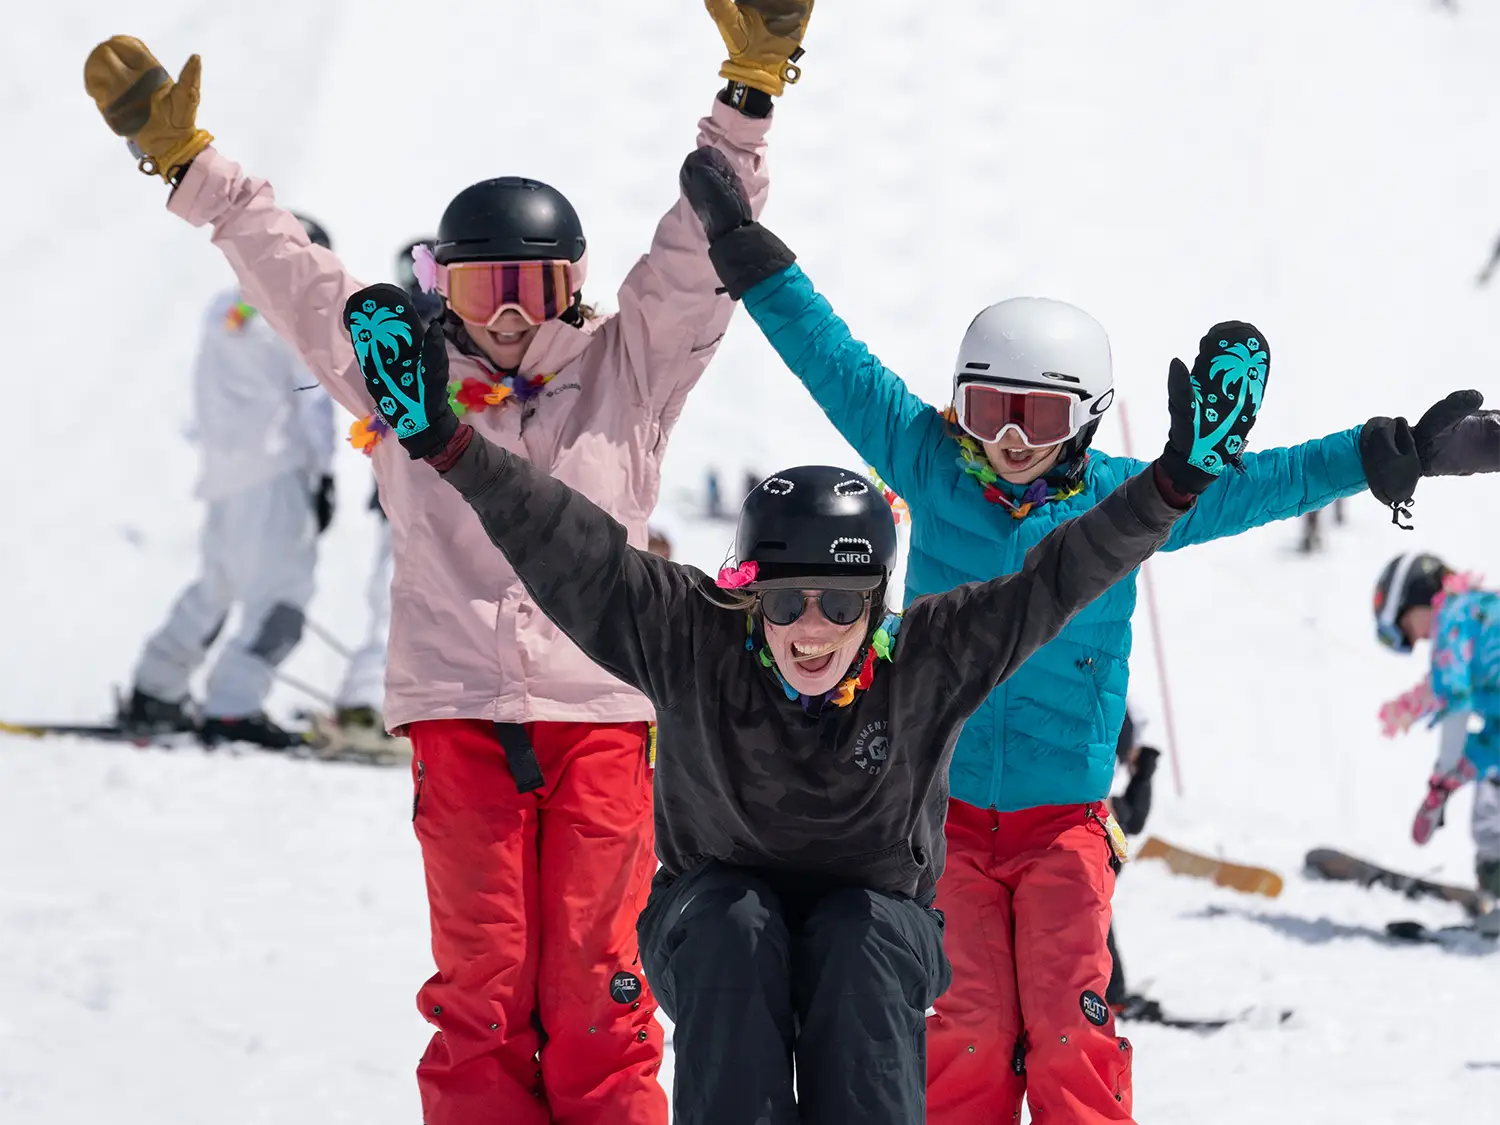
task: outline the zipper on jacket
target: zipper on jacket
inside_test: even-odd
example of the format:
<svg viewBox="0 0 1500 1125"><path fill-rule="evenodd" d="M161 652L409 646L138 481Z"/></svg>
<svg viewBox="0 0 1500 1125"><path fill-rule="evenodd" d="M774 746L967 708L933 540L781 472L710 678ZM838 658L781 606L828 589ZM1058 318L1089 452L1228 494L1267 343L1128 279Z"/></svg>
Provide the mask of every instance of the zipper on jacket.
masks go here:
<svg viewBox="0 0 1500 1125"><path fill-rule="evenodd" d="M1007 685L1002 685L988 697L987 705L991 707L993 712L992 732L994 741L991 757L992 766L990 788L986 807L998 810L1005 762L1005 719L1007 711L1009 689Z"/></svg>
<svg viewBox="0 0 1500 1125"><path fill-rule="evenodd" d="M412 806L412 820L414 823L417 818L422 790L425 778L425 767L423 761L418 760L416 764L416 778Z"/></svg>

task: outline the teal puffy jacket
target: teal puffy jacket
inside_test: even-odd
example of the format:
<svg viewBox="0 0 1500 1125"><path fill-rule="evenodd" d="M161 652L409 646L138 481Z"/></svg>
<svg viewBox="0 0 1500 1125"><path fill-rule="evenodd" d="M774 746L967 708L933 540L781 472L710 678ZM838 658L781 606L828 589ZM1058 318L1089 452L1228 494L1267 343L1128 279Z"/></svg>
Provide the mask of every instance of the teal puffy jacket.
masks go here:
<svg viewBox="0 0 1500 1125"><path fill-rule="evenodd" d="M746 309L843 436L909 505L912 516L906 599L1020 570L1026 551L1058 524L1095 504L1127 478L1147 468L1146 462L1090 451L1080 494L1043 504L1021 520L985 498L979 482L960 467L960 448L941 413L913 394L859 342L795 264L751 289L743 298ZM1136 588L1133 573L1080 613L1055 640L1039 650L972 715L960 736L950 775L952 796L974 805L1005 810L1096 801L1108 795L1115 768L1115 744L1124 716ZM1227 472L1177 524L1165 550L1186 547L1314 510L1367 487L1357 448L1358 427L1307 444L1246 455L1244 473Z"/></svg>

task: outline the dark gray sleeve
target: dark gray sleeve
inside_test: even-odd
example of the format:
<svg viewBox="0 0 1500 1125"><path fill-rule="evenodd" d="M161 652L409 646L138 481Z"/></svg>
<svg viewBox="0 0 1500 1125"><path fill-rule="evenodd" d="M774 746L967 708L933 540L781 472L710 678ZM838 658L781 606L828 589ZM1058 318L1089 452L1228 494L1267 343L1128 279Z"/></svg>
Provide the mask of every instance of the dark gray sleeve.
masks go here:
<svg viewBox="0 0 1500 1125"><path fill-rule="evenodd" d="M1043 645L1053 639L1077 612L1125 577L1164 544L1174 523L1189 510L1172 507L1161 495L1153 468L1131 477L1090 510L1058 526L1028 551L1020 572L987 582L969 584L925 600L925 621L919 646L938 645L950 655L963 695L977 703Z"/></svg>
<svg viewBox="0 0 1500 1125"><path fill-rule="evenodd" d="M467 448L443 477L456 488L475 511L490 540L506 557L541 610L596 664L643 692L659 710L674 704L691 679L695 646L695 622L709 606L696 591L702 573L629 546L625 528L586 497L475 432Z"/></svg>
<svg viewBox="0 0 1500 1125"><path fill-rule="evenodd" d="M1500 411L1484 411L1466 417L1446 435L1433 454L1427 476L1460 476L1482 473L1500 472Z"/></svg>

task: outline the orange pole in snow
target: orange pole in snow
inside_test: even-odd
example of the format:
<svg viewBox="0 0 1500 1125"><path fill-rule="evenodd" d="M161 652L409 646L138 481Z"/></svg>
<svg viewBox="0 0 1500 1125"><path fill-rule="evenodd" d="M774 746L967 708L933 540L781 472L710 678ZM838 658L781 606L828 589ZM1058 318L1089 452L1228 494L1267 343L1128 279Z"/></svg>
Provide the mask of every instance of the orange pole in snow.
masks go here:
<svg viewBox="0 0 1500 1125"><path fill-rule="evenodd" d="M1171 764L1175 791L1180 798L1183 792L1175 735L1175 726L1153 582L1148 562L1140 568L1145 588L1146 600L1165 718L1169 759ZM1126 455L1133 458L1131 434L1126 407L1123 401L1117 401L1117 408L1120 414Z"/></svg>

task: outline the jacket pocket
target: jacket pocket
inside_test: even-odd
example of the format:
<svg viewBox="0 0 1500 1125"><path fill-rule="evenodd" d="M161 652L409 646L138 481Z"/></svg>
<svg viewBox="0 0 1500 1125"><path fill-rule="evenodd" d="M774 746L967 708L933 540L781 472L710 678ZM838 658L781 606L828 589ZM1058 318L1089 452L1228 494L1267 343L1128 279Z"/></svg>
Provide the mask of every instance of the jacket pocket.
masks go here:
<svg viewBox="0 0 1500 1125"><path fill-rule="evenodd" d="M1104 743L1108 741L1103 704L1103 695L1099 679L1104 673L1098 657L1091 655L1078 658L1074 663L1082 674L1093 710L1092 726L1093 730L1093 742Z"/></svg>

